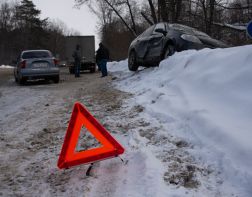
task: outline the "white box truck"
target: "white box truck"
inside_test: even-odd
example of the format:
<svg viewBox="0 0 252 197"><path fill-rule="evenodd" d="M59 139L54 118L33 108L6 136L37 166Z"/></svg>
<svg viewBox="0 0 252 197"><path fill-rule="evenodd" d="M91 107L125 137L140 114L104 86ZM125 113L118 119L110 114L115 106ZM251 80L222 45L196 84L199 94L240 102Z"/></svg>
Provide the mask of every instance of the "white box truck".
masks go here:
<svg viewBox="0 0 252 197"><path fill-rule="evenodd" d="M72 74L74 74L74 62L73 53L76 48L76 45L80 45L81 55L81 62L80 71L83 71L88 70L92 73L96 71L95 52L95 37L93 36L68 36L66 37L65 48L66 63L68 67L69 65L69 72Z"/></svg>

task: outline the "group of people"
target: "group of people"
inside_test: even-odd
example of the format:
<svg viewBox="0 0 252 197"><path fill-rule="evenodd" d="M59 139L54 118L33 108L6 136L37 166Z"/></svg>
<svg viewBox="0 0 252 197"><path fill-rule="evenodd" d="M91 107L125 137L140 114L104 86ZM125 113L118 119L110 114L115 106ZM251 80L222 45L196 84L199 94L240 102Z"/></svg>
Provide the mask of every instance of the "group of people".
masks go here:
<svg viewBox="0 0 252 197"><path fill-rule="evenodd" d="M98 67L98 70L101 71L102 74L101 77L105 77L108 75L107 70L107 62L109 59L109 50L101 43L100 42L98 50L96 52L96 63ZM72 55L74 59L74 65L75 77L80 77L80 73L81 57L81 52L80 45L76 45L76 48Z"/></svg>

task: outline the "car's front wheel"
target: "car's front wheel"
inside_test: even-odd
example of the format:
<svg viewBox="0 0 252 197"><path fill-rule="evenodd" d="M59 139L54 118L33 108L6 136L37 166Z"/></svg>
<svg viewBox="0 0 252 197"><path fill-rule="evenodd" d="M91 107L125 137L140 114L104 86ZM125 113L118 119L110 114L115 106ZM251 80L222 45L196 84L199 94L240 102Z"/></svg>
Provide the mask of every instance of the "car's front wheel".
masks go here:
<svg viewBox="0 0 252 197"><path fill-rule="evenodd" d="M175 53L175 47L172 45L167 45L165 49L164 50L163 56L162 59L166 59L167 58Z"/></svg>
<svg viewBox="0 0 252 197"><path fill-rule="evenodd" d="M95 73L96 69L97 68L93 67L90 69L90 73Z"/></svg>
<svg viewBox="0 0 252 197"><path fill-rule="evenodd" d="M74 67L69 67L69 72L70 74L74 74Z"/></svg>
<svg viewBox="0 0 252 197"><path fill-rule="evenodd" d="M27 79L23 77L21 77L17 79L19 84L22 85L24 85L26 83Z"/></svg>
<svg viewBox="0 0 252 197"><path fill-rule="evenodd" d="M136 55L135 51L131 51L129 55L128 62L128 66L129 70L133 71L137 71L139 66L137 63L136 59Z"/></svg>

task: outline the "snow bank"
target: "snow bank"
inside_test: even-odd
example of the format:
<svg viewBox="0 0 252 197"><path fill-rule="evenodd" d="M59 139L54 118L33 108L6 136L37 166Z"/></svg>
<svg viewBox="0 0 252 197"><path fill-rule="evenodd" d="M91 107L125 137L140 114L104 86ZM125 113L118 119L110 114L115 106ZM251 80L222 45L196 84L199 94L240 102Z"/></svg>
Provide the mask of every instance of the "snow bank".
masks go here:
<svg viewBox="0 0 252 197"><path fill-rule="evenodd" d="M147 113L158 119L173 134L184 138L195 146L195 150L194 155L207 163L216 167L221 173L228 184L223 184L224 190L235 189L242 196L249 196L252 192L252 145L251 141L252 137L252 68L251 64L252 60L252 45L223 49L206 49L199 51L191 50L178 53L161 62L159 67L146 69L142 68L137 72L132 72L128 71L127 60L117 63L114 62L109 64L109 70L119 77L118 88L135 94L137 102L145 107Z"/></svg>
<svg viewBox="0 0 252 197"><path fill-rule="evenodd" d="M2 65L1 64L0 69L11 68L15 68L12 66L6 65Z"/></svg>

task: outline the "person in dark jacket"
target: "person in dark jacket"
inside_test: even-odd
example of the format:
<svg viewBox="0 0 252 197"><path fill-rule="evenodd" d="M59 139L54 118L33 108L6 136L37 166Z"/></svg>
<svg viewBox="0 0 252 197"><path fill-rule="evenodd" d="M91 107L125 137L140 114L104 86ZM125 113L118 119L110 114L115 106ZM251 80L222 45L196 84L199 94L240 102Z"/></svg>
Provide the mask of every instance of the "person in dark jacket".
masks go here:
<svg viewBox="0 0 252 197"><path fill-rule="evenodd" d="M76 47L75 52L74 50L72 57L73 55L74 60L75 76L76 77L80 77L80 72L81 56L80 45L76 45Z"/></svg>
<svg viewBox="0 0 252 197"><path fill-rule="evenodd" d="M101 71L102 72L102 76L100 77L104 77L107 76L107 62L109 59L109 50L101 43L100 42L99 47L96 54L96 62L98 66L98 67Z"/></svg>

